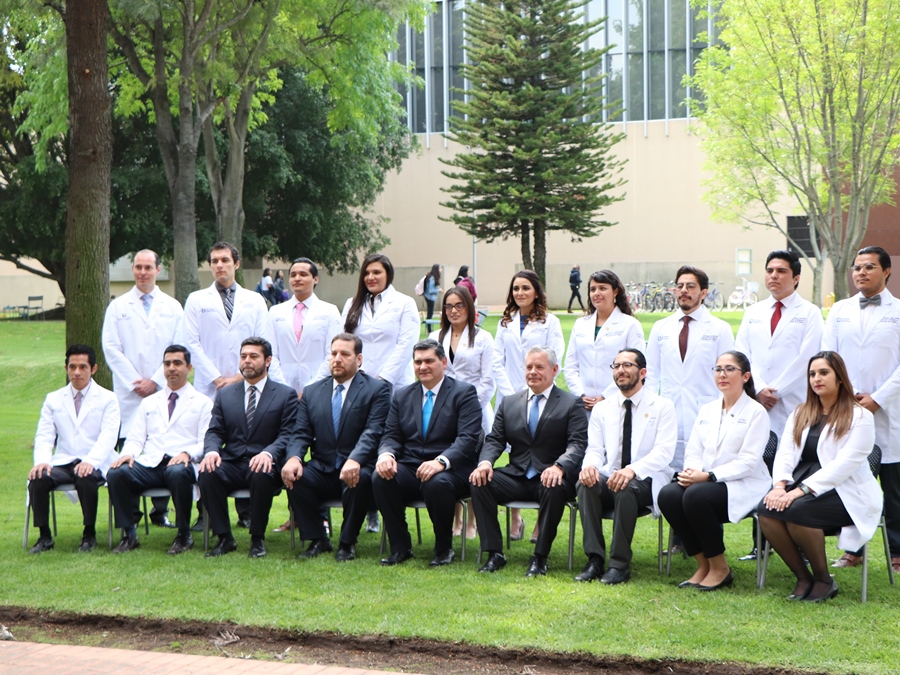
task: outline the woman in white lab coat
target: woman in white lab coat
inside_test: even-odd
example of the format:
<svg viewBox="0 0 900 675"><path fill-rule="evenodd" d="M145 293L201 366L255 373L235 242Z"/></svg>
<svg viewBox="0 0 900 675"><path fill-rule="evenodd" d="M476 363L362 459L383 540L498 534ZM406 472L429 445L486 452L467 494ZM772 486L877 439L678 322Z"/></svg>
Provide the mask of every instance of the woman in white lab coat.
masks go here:
<svg viewBox="0 0 900 675"><path fill-rule="evenodd" d="M411 384L414 380L412 361L412 348L419 336L420 327L418 310L414 299L396 290L392 285L394 270L389 258L382 254L370 254L363 261L359 277L357 293L345 303L342 314L345 331L359 337L363 343L363 370L369 375L386 381L395 388Z"/></svg>
<svg viewBox="0 0 900 675"><path fill-rule="evenodd" d="M816 354L809 360L806 401L789 416L773 465L774 486L759 505L760 524L767 539L797 578L796 586L788 599L821 602L838 594L837 584L830 576L825 552L824 531L841 529L838 545L845 550L859 550L875 534L882 512L883 494L866 461L875 443L874 416L857 403L844 362L836 352L824 351ZM813 569L811 573L803 559L804 553Z"/></svg>
<svg viewBox="0 0 900 675"><path fill-rule="evenodd" d="M663 487L658 498L659 508L683 542L686 553L697 560L698 570L678 587L712 591L733 584L733 575L725 558L722 523L737 523L752 510L772 484L762 457L770 435L768 417L764 407L757 402L749 360L742 352L728 351L719 356L714 367L714 379L722 397L700 407L685 450L684 467L673 482Z"/></svg>
<svg viewBox="0 0 900 675"><path fill-rule="evenodd" d="M643 353L645 346L644 332L640 322L633 317L624 286L618 276L610 270L602 270L591 274L589 281L590 308L586 310L586 315L576 320L571 331L565 357L564 376L570 392L581 397L587 410L591 410L596 403L617 392L610 367L616 355L621 349L637 349Z"/></svg>
<svg viewBox="0 0 900 675"><path fill-rule="evenodd" d="M490 403L495 391L493 368L493 339L487 331L474 324L477 317L473 298L466 287L453 287L444 294L442 306L440 329L433 332L429 337L442 344L448 359L446 374L458 380L475 386L482 411L482 425L485 436L491 430L494 414ZM466 537L472 540L476 534L474 510L470 501ZM457 504L457 516L454 525L454 535L461 534L461 506Z"/></svg>

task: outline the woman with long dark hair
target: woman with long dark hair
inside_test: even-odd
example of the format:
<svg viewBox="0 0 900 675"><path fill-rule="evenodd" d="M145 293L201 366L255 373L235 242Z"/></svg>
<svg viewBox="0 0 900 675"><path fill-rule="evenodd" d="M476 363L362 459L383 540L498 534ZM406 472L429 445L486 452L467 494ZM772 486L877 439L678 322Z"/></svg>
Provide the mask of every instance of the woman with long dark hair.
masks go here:
<svg viewBox="0 0 900 675"><path fill-rule="evenodd" d="M426 320L431 320L433 316L434 312L435 301L442 290L440 286L442 267L436 262L425 276L424 291L423 296L426 302L427 311L426 314Z"/></svg>
<svg viewBox="0 0 900 675"><path fill-rule="evenodd" d="M821 351L809 360L806 400L789 417L773 465L773 487L758 506L758 514L763 533L798 580L788 600L824 601L838 594L838 587L830 575L825 552L824 531L841 529L838 546L846 550L860 550L875 532L882 512L883 500L882 492L868 465L867 458L875 446L874 416L858 403L843 360L835 351ZM803 558L805 554L812 568L811 573Z"/></svg>
<svg viewBox="0 0 900 675"><path fill-rule="evenodd" d="M466 288L471 294L473 301L477 300L477 293L473 279L469 275L469 265L463 265L459 268L457 277L454 280L454 286L460 286Z"/></svg>
<svg viewBox="0 0 900 675"><path fill-rule="evenodd" d="M617 391L610 366L619 350L631 348L644 352L645 346L644 332L640 322L632 316L625 288L618 276L610 270L601 270L591 274L589 280L589 309L584 310L586 315L576 320L571 331L565 357L564 376L570 392L581 397L587 410L591 410L594 405Z"/></svg>

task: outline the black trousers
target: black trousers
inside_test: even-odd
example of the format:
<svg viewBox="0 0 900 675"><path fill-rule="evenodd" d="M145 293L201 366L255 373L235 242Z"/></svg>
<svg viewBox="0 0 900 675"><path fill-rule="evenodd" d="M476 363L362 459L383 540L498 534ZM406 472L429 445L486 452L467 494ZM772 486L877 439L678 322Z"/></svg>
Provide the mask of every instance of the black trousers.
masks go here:
<svg viewBox="0 0 900 675"><path fill-rule="evenodd" d="M241 489L250 489L250 513L251 517L250 530L251 537L255 539L264 539L268 523L269 515L274 495L279 491L281 483L280 476L276 482L274 471L266 473L250 471L248 456L237 460L223 460L218 468L212 472L200 472L199 479L201 497L209 515L211 531L218 536L231 536L231 530L227 501L229 492Z"/></svg>
<svg viewBox="0 0 900 675"><path fill-rule="evenodd" d="M79 498L83 515L83 523L85 527L95 528L98 505L98 491L104 480L102 473L97 468L89 475L85 477L78 477L75 473L75 468L79 462L75 462L67 465L52 467L49 476L45 473L41 476L30 481L28 486L30 502L32 506L34 527L49 527L49 512L50 492L58 485L69 483L73 483Z"/></svg>
<svg viewBox="0 0 900 675"><path fill-rule="evenodd" d="M539 532L534 551L535 555L548 557L567 503L575 497L575 486L564 478L560 485L550 488L544 487L541 483L539 475L529 479L522 475L512 475L502 468L494 471L492 480L484 486L470 486L482 551L499 552L503 550L503 540L498 519L498 505L505 502L523 500L539 502L538 522Z"/></svg>
<svg viewBox="0 0 900 675"><path fill-rule="evenodd" d="M153 488L165 488L171 491L176 513L176 525L181 535L190 532L190 519L193 501L193 486L195 482L195 475L191 465L180 464L169 466L164 462L155 467L147 467L135 462L133 466L126 464L108 471L107 478L108 488L115 515L115 524L117 528L129 529L137 524L136 514L140 514L139 505L141 492Z"/></svg>
<svg viewBox="0 0 900 675"><path fill-rule="evenodd" d="M567 309L571 310L572 304L575 299L577 299L580 307L583 311L584 307L582 300L579 287L574 285L570 285L571 291L572 291L571 296L569 300Z"/></svg>
<svg viewBox="0 0 900 675"><path fill-rule="evenodd" d="M892 557L900 556L900 463L881 464L880 473L880 481L884 496L884 512L890 553Z"/></svg>
<svg viewBox="0 0 900 675"><path fill-rule="evenodd" d="M725 550L722 523L729 522L727 486L721 482L697 483L685 488L673 481L662 488L658 497L659 508L677 534L681 537L686 554L693 556L702 553L707 559L723 554Z"/></svg>
<svg viewBox="0 0 900 675"><path fill-rule="evenodd" d="M287 493L288 499L299 527L300 535L303 540L310 540L326 538L322 515L322 503L329 500L341 499L343 504L343 520L340 536L340 543L347 546L355 545L362 525L373 502L372 489L372 469L368 467L361 467L359 481L355 488L349 488L340 479L340 470L326 472L308 465L304 469L301 477Z"/></svg>
<svg viewBox="0 0 900 675"><path fill-rule="evenodd" d="M388 536L392 554L412 549L412 542L406 520L406 503L420 499L424 500L432 523L435 535L435 553L442 553L452 547L452 527L456 502L468 494L468 475L463 476L451 470L439 472L424 483L415 476L419 464L398 463L397 474L389 480L382 479L376 472L372 474L373 492L376 504L381 513Z"/></svg>
<svg viewBox="0 0 900 675"><path fill-rule="evenodd" d="M426 319L431 320L433 316L434 312L435 304L436 300L430 300L427 298L425 298L426 308Z"/></svg>
<svg viewBox="0 0 900 675"><path fill-rule="evenodd" d="M613 492L607 485L607 477L602 476L597 484L589 488L578 482L577 492L583 530L583 548L588 557L597 556L606 561L606 549L602 521L604 511L613 510L613 534L608 567L629 571L632 558L632 542L638 516L641 509L652 505L652 480L648 478L643 480L633 479L624 490Z"/></svg>

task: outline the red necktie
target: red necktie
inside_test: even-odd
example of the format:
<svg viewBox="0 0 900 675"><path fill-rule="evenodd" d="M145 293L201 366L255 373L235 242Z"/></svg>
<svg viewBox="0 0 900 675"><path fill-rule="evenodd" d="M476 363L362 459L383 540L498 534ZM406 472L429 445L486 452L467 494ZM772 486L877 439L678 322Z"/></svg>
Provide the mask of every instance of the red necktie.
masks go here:
<svg viewBox="0 0 900 675"><path fill-rule="evenodd" d="M682 362L684 360L686 355L688 342L688 335L689 331L688 324L692 317L688 316L683 316L682 320L684 323L679 335L679 348Z"/></svg>
<svg viewBox="0 0 900 675"><path fill-rule="evenodd" d="M773 335L780 320L782 315L781 308L785 305L780 301L776 301L774 305L774 310L771 319L770 328L771 326L771 334Z"/></svg>

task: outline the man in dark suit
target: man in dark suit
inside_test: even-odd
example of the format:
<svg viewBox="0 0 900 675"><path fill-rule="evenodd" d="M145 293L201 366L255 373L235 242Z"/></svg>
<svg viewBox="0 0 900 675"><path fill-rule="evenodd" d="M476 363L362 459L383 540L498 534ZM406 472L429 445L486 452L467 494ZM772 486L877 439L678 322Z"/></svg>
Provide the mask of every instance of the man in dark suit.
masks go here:
<svg viewBox="0 0 900 675"><path fill-rule="evenodd" d="M390 406L390 385L358 371L363 361L361 339L349 333L340 333L331 340L330 376L307 386L300 401L297 419L297 434L287 449L287 460L280 475L288 489L288 499L299 525L300 536L311 544L300 556L310 558L332 550L321 516L322 501L339 498L343 500L344 514L336 560L340 563L354 559L357 537L372 502L372 476L376 454ZM311 458L304 466L302 458L310 448Z"/></svg>
<svg viewBox="0 0 900 675"><path fill-rule="evenodd" d="M418 499L425 501L435 532L435 554L430 566L448 565L453 560L452 525L456 501L467 493L467 478L474 466L481 429L481 409L474 386L443 375L447 362L443 346L431 339L417 342L413 349L413 362L419 382L400 389L393 399L380 446L373 486L376 503L382 514L390 543L391 555L380 563L390 567L412 558L411 540L406 521L406 503Z"/></svg>
<svg viewBox="0 0 900 675"><path fill-rule="evenodd" d="M587 417L581 399L555 386L554 381L560 367L553 349L535 346L528 351L525 361L527 389L505 398L498 409L492 430L486 439L476 468L470 476L476 521L483 550L487 551L488 559L478 572L494 572L507 565L502 550L502 537L497 518L498 504L520 499L540 502L538 522L539 532L533 555L526 576L546 575L548 556L567 502L575 498L575 488L587 440ZM492 466L504 451L508 443L511 447L509 465L494 471Z"/></svg>
<svg viewBox="0 0 900 675"><path fill-rule="evenodd" d="M281 485L275 474L275 466L282 462L290 438L295 432L297 409L297 393L290 387L268 378L268 368L273 356L270 342L260 337L249 337L242 341L240 352L240 370L243 381L220 388L215 400L209 427L204 440L204 457L200 465L199 481L201 496L209 513L211 531L218 536L218 542L206 555L214 558L237 549L228 517L227 500L230 491L249 488L251 520L250 526L251 542L250 557L257 558L266 556L264 539L273 497Z"/></svg>

